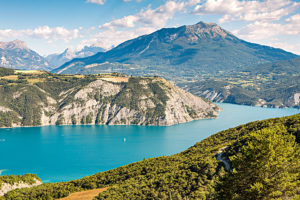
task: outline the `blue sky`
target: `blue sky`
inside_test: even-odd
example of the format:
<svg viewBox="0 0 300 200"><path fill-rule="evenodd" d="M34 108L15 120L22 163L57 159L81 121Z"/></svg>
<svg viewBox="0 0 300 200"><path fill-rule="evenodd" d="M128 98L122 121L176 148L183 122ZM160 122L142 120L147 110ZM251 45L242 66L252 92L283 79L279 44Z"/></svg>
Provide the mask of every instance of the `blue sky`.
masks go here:
<svg viewBox="0 0 300 200"><path fill-rule="evenodd" d="M85 45L95 45L108 49L122 42L140 35L147 34L164 27L174 27L183 25L194 24L200 21L209 22L214 22L243 39L253 42L281 48L295 53L300 54L300 0L185 0L50 0L0 0L0 41L10 41L16 39L24 40L28 46L42 55L61 52L66 48L80 49Z"/></svg>

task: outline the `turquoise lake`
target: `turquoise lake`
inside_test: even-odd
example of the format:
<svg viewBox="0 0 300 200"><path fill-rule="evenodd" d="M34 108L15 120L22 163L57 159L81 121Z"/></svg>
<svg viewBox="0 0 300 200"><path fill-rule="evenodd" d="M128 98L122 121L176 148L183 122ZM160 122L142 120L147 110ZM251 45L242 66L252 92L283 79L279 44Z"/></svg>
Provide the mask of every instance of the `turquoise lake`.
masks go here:
<svg viewBox="0 0 300 200"><path fill-rule="evenodd" d="M166 127L142 126L108 126L104 125L78 126L55 126L24 128L0 129L0 173L3 175L33 173L38 175L45 182L55 182L76 179L99 172L111 169L147 158L174 154L184 150L205 138L219 131L252 121L276 117L286 116L299 113L300 111L295 109L279 109L265 108L226 104L219 104L223 109L217 119L192 121L193 122Z"/></svg>

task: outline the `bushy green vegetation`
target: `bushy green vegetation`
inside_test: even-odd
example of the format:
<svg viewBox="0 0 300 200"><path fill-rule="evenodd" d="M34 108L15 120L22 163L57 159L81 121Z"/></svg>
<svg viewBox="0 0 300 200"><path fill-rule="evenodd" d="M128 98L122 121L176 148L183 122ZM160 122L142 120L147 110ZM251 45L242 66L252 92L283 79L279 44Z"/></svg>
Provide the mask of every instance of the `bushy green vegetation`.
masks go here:
<svg viewBox="0 0 300 200"><path fill-rule="evenodd" d="M22 119L18 118L18 114L14 112L10 112L10 111L8 112L0 112L0 127L11 127L12 125L12 123L20 123Z"/></svg>
<svg viewBox="0 0 300 200"><path fill-rule="evenodd" d="M93 75L66 75L54 74L39 71L31 72L22 71L15 74L6 76L0 76L0 106L4 107L5 111L9 110L9 112L0 112L0 127L23 126L37 126L42 125L41 119L43 115L50 117L54 116L51 120L51 124L61 125L68 124L100 124L107 123L115 116L109 115L109 119L103 119L105 114L104 111L108 106L116 106L117 109L127 108L139 112L135 116L125 119L120 119L115 123L128 124L141 124L141 115L147 118L143 125L156 124L165 118L166 105L169 98L167 93L171 89L164 79L157 77L129 77L123 74L117 73L109 73ZM113 84L115 88L121 88L117 94L107 95L102 91L92 87L92 92L87 92L87 99L75 98L77 93L90 83L99 79L110 82L108 84ZM96 113L88 113L84 116L73 115L71 119L63 115L65 109L72 109L76 107L84 107L87 100L97 100L97 105L101 105ZM125 78L123 82L111 81L115 78ZM153 106L148 106L146 102L150 102ZM47 123L44 119L43 124ZM59 112L58 116L54 115Z"/></svg>
<svg viewBox="0 0 300 200"><path fill-rule="evenodd" d="M225 199L240 200L250 200L279 199L296 199L300 198L300 152L299 145L296 144L295 136L288 133L285 126L277 125L271 128L266 128L252 132L248 135L244 136L240 139L239 143L245 144L235 152L233 147L230 153L234 155L230 159L232 166L234 169L221 178L220 182L217 186L217 198L221 200Z"/></svg>
<svg viewBox="0 0 300 200"><path fill-rule="evenodd" d="M59 104L55 104L58 110L63 109L65 105L71 104L74 100L74 96L77 91L98 78L104 77L109 75L88 75L84 76L68 75L57 75L46 72L34 73L15 73L15 70L3 68L0 68L0 105L11 111L0 112L0 127L10 127L14 124L18 124L22 126L37 126L41 125L41 120L42 108L49 105L47 98L50 97L54 99L59 99L61 94L67 91L72 91ZM58 125L64 124L64 117L60 115L56 123ZM109 74L111 77L120 75L125 76L117 73ZM90 116L87 116L87 120L90 124L91 122ZM47 112L46 115L51 115L55 113Z"/></svg>
<svg viewBox="0 0 300 200"><path fill-rule="evenodd" d="M11 125L13 123L17 123L21 121L21 125L28 126L33 125L35 126L40 125L40 114L41 106L40 102L46 103L46 95L37 88L31 85L23 84L19 84L15 85L7 85L0 87L0 105L12 110L12 112L1 115L0 122Z"/></svg>
<svg viewBox="0 0 300 200"><path fill-rule="evenodd" d="M24 175L8 175L0 176L0 190L2 184L5 183L12 185L16 183L20 183L21 182L25 183L32 184L36 183L37 180L40 181L42 180L34 174L26 174Z"/></svg>
<svg viewBox="0 0 300 200"><path fill-rule="evenodd" d="M93 75L82 78L77 78L74 76L57 75L49 73L42 73L38 74L30 73L22 73L5 79L1 79L1 76L8 75L6 76L12 75L14 70L2 68L0 69L4 72L0 75L0 105L11 110L10 112L0 112L0 127L10 127L13 123L22 125L23 126L37 126L41 125L41 111L44 106L48 106L48 102L47 97L51 96L53 99L58 99L60 92L72 89L75 91L96 79ZM58 107L62 107L72 101L72 95L70 95L59 105L55 105ZM63 124L63 118L62 116L56 124ZM17 80L14 80L15 76L17 76Z"/></svg>
<svg viewBox="0 0 300 200"><path fill-rule="evenodd" d="M140 102L142 98L147 98L152 101L155 105L155 107L151 109L148 109L146 113L147 117L153 119L148 123L153 123L154 121L158 121L159 118L164 118L165 116L166 103L168 99L168 97L165 90L164 85L158 78L148 77L150 78L136 77L131 77L127 83L122 84L123 88L119 94L112 101L113 104L122 105L120 106L125 107L139 111L143 113L144 112L138 103Z"/></svg>
<svg viewBox="0 0 300 200"><path fill-rule="evenodd" d="M13 75L15 70L6 68L0 67L0 76L2 76Z"/></svg>
<svg viewBox="0 0 300 200"><path fill-rule="evenodd" d="M205 91L214 91L222 95L215 101L222 101L228 103L232 103L248 105L256 105L259 99L263 99L265 101L264 105L271 107L293 107L300 108L300 105L295 104L294 99L294 94L300 92L300 58L295 58L297 59L286 60L273 63L269 63L251 67L243 68L233 72L223 71L217 72L214 74L203 74L201 80L185 81L180 82L177 84L192 93L205 97L206 95Z"/></svg>
<svg viewBox="0 0 300 200"><path fill-rule="evenodd" d="M55 98L59 98L59 94L61 94L61 92L66 91L71 89L75 90L82 87L95 80L97 79L93 76L87 76L83 78L78 78L74 76L66 76L53 74L53 76L49 76L46 80L39 82L36 83L36 85L40 88L44 90L50 94Z"/></svg>
<svg viewBox="0 0 300 200"><path fill-rule="evenodd" d="M256 159L260 159L253 153L260 152L264 155L277 150L276 148L266 149L264 144L270 143L275 144L270 140L277 138L275 141L281 141L283 145L288 145L286 153L282 154L282 158L290 164L287 156L299 155L300 127L300 114L292 116L254 122L243 125L220 132L198 143L194 146L181 153L171 156L165 156L156 158L148 159L135 163L80 179L63 183L50 183L32 188L26 188L9 192L5 195L5 199L20 199L24 200L29 199L33 200L38 199L52 199L64 197L73 192L97 188L110 187L107 191L100 193L97 199L182 199L214 199L218 197L218 191L217 183L221 183L223 177L230 176L231 172L227 172L224 168L222 163L215 158L221 148L227 147L225 154L236 153L236 157L241 160L249 155ZM290 195L291 199L296 199L299 194L298 189L291 193L289 188L285 191ZM262 143L254 147L246 141L253 141L253 137ZM265 169L258 168L260 163L254 162L253 167L260 171ZM273 134L268 138L265 133L271 133ZM289 169L283 173L289 174ZM271 199L266 196L262 199ZM282 166L277 169L282 171ZM234 165L233 167L239 167L240 165ZM297 144L294 143L296 137ZM234 164L234 159L230 158ZM292 144L296 145L295 149Z"/></svg>

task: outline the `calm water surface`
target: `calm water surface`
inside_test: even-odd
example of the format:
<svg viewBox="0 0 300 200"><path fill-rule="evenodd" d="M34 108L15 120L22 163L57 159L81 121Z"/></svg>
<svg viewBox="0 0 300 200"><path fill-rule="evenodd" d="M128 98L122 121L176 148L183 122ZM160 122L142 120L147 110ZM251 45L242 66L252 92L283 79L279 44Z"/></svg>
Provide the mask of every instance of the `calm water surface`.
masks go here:
<svg viewBox="0 0 300 200"><path fill-rule="evenodd" d="M300 111L295 109L276 109L244 106L228 104L219 104L223 109L218 118L211 120L200 120L168 127L140 126L108 126L104 125L94 126L56 126L25 128L0 129L0 174L4 175L15 174L33 173L38 175L45 182L53 182L70 180L79 178L99 172L104 171L147 158L165 155L169 155L177 153L193 145L197 142L219 131L252 121L276 117L286 116L299 113Z"/></svg>

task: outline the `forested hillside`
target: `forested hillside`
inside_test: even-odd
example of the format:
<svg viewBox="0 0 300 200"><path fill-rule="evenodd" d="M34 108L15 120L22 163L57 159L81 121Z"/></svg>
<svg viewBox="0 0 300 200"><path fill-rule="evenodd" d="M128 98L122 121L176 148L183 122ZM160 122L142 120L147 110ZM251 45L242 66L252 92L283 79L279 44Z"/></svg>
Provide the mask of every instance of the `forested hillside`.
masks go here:
<svg viewBox="0 0 300 200"><path fill-rule="evenodd" d="M175 155L148 159L81 179L63 183L49 183L29 189L16 190L8 193L2 199L20 199L24 200L47 199L55 199L67 196L72 192L108 187L106 191L99 194L98 199L218 199L298 199L300 194L299 188L300 132L300 114L292 116L253 122L220 132L200 142L183 152ZM229 163L231 169L225 170L224 162Z"/></svg>
<svg viewBox="0 0 300 200"><path fill-rule="evenodd" d="M300 108L300 59L298 58L293 59L257 65L249 67L245 67L239 71L217 73L213 75L203 74L201 80L197 81L189 81L179 82L178 85L192 93L216 102L220 102L240 104L255 106L276 107L291 107Z"/></svg>
<svg viewBox="0 0 300 200"><path fill-rule="evenodd" d="M158 77L132 77L122 74L114 73L108 74L86 75L58 75L43 71L30 71L14 70L0 68L0 127L38 126L49 125L105 124L117 124L156 125L171 125L199 119L210 118L216 117L220 108L216 105L197 96L191 94L181 89L162 78Z"/></svg>

